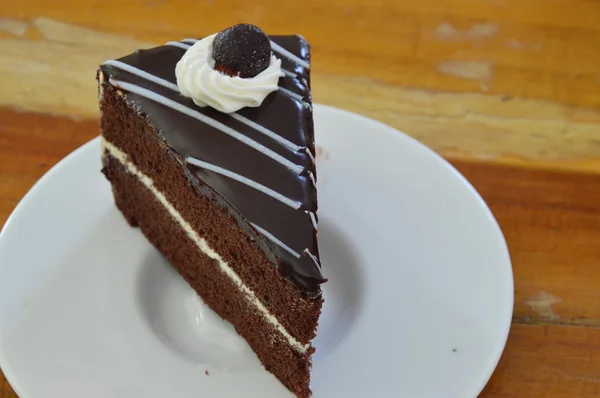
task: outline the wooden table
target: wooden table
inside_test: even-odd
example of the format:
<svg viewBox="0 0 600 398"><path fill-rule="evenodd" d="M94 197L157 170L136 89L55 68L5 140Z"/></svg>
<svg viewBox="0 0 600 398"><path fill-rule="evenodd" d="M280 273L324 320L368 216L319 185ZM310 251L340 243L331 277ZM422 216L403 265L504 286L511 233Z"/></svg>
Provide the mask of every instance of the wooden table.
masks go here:
<svg viewBox="0 0 600 398"><path fill-rule="evenodd" d="M513 324L506 351L482 397L600 397L600 3L592 0L450 0L382 1L352 0L304 1L302 6L276 0L244 2L160 0L102 1L81 0L68 5L46 0L4 1L0 10L0 225L35 181L65 155L98 134L95 71L100 62L152 44L211 33L237 22L253 22L270 32L303 34L313 45L314 100L364 114L405 131L445 156L471 181L489 203L506 236L514 264L516 298ZM0 396L15 397L5 380L0 378Z"/></svg>

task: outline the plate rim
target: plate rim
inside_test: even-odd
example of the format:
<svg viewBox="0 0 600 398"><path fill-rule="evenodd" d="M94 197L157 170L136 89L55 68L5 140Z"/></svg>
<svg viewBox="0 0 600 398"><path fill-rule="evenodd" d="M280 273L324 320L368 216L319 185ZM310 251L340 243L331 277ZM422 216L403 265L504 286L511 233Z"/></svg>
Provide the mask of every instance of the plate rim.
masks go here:
<svg viewBox="0 0 600 398"><path fill-rule="evenodd" d="M491 363L492 364L485 377L483 377L479 388L474 391L474 397L477 397L485 388L495 372L507 346L508 340L512 326L512 319L514 312L514 276L512 260L505 236L495 216L487 203L478 191L467 178L446 159L437 152L420 141L405 132L385 123L362 114L357 113L344 109L322 104L314 104L319 108L338 114L343 117L348 117L360 120L366 123L376 124L386 134L396 139L403 140L411 145L417 147L452 172L477 200L485 210L489 220L492 224L495 231L501 239L502 250L506 256L507 262L507 269L510 282L507 287L507 292L508 300L507 304L510 309L502 336L501 344L498 345L499 349Z"/></svg>
<svg viewBox="0 0 600 398"><path fill-rule="evenodd" d="M512 318L514 311L514 275L512 261L506 240L501 227L489 206L469 180L447 160L434 150L415 138L404 132L380 121L355 112L323 104L315 103L314 108L324 112L336 114L344 118L352 118L366 124L377 125L380 132L418 148L451 172L482 206L486 213L488 219L492 224L494 231L501 240L501 248L506 256L509 282L506 287L508 300L506 304L510 310L507 318L504 322L505 326L503 332L498 334L503 340L498 339L497 351L492 359L490 353L490 368L482 378L480 385L475 392L475 398L479 395L487 385L498 366L506 347L512 326ZM87 147L96 145L100 138L99 134L75 149L62 158L47 171L33 184L11 212L0 230L0 241L15 222L16 216L25 208L35 195L40 186L51 180L58 170L73 159L83 155ZM5 378L18 396L22 398L28 398L23 392L17 376L13 372L5 353L0 349L0 365ZM318 119L315 115L315 131L318 135Z"/></svg>

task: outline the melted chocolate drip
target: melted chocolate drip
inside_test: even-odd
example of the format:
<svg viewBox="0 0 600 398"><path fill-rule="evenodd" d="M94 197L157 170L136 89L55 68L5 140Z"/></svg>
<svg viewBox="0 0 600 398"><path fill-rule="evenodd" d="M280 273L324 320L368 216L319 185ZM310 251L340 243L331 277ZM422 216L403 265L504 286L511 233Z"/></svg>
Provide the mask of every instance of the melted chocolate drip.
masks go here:
<svg viewBox="0 0 600 398"><path fill-rule="evenodd" d="M305 293L320 294L320 284L326 282L318 265L304 252L306 248L319 259L316 233L309 211L316 215L317 207L317 194L309 174L316 176L315 166L306 150L294 152L272 139L226 114L207 107L198 107L191 100L170 89L110 65L102 65L101 69L107 80L112 79L137 85L159 94L223 123L304 168L299 176L280 163L222 132L178 111L136 94L125 91L125 100L152 124L173 152L184 160L190 156L234 172L270 188L291 199L301 203L300 209L296 210L253 188L225 176L186 163L188 177L206 194L210 194L227 207L242 229L254 239L284 277ZM308 148L311 154L315 154L309 70L282 55L275 53L282 61L283 68L297 75L280 77L279 86L303 97L302 102L281 91L272 92L258 108L244 108L237 113L300 146ZM186 50L173 46L162 46L147 50L140 50L118 60L175 84L175 66ZM305 61L310 61L308 42L298 36L271 36L271 40ZM254 223L270 233L302 256L297 258L281 247L257 232L249 223ZM209 192L206 185L215 191L216 195Z"/></svg>

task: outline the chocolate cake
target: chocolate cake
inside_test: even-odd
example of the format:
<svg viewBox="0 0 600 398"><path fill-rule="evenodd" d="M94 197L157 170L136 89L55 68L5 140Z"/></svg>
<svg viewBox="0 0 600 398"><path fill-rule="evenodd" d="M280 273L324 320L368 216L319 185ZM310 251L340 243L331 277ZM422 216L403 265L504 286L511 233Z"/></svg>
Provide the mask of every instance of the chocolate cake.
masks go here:
<svg viewBox="0 0 600 398"><path fill-rule="evenodd" d="M163 254L210 308L234 326L236 330L250 345L264 366L298 397L310 397L310 370L314 339L323 301L320 285L326 281L321 271L317 238L317 198L312 100L310 89L310 53L308 43L300 36L267 36L254 25L241 24L201 39L184 39L105 62L98 70L103 172L112 185L115 203L131 226L138 226L150 242Z"/></svg>

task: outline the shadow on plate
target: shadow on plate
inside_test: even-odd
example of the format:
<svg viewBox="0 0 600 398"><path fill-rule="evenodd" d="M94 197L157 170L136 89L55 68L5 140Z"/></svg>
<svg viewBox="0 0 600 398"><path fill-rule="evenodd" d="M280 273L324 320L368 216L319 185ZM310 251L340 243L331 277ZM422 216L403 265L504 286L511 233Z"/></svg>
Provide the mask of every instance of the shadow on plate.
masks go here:
<svg viewBox="0 0 600 398"><path fill-rule="evenodd" d="M364 261L351 245L348 236L328 218L321 217L319 224L319 245L324 274L329 279L322 287L325 301L316 337L314 344L316 348L316 359L332 351L353 329L360 314L364 298L365 280L365 273L360 270L366 266Z"/></svg>

